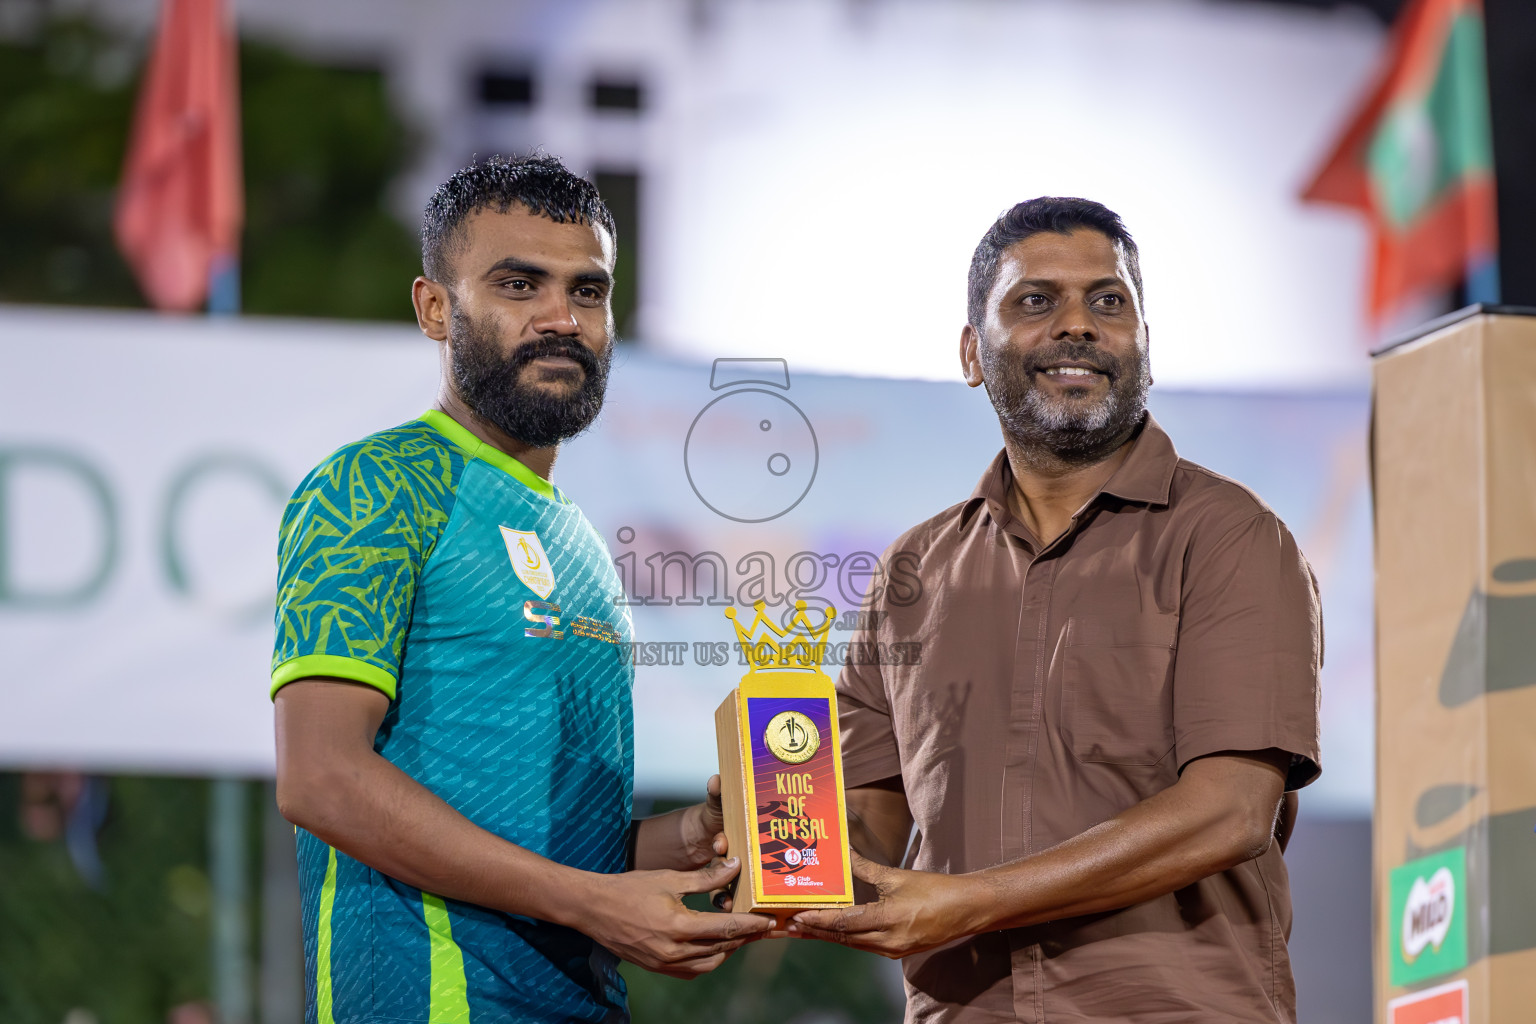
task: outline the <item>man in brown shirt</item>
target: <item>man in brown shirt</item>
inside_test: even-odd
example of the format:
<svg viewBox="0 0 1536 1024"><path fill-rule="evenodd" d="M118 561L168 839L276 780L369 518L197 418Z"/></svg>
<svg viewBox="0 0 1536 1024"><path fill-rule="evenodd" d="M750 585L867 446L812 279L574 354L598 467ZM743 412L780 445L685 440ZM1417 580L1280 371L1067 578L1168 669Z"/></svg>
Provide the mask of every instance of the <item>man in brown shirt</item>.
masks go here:
<svg viewBox="0 0 1536 1024"><path fill-rule="evenodd" d="M844 911L802 912L789 930L904 959L909 1021L1167 1024L1295 1021L1295 997L1286 947L1291 912L1282 848L1295 812L1294 791L1319 775L1317 702L1322 640L1315 580L1289 532L1268 507L1244 487L1182 459L1144 406L1149 379L1137 248L1115 213L1087 200L1038 198L1007 211L982 240L971 265L969 310L959 349L967 383L987 388L1006 441L971 497L912 529L895 542L884 564L918 565L919 588L891 586L873 596L869 645L920 642L920 658L846 666L838 684L848 805L858 876L877 888L879 900Z"/></svg>

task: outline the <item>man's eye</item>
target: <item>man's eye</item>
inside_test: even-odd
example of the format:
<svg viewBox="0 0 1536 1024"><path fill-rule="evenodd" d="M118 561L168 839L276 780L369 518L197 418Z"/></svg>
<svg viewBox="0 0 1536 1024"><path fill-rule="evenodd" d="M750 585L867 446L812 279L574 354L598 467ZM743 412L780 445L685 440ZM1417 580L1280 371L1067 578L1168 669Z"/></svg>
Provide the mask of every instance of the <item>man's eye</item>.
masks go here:
<svg viewBox="0 0 1536 1024"><path fill-rule="evenodd" d="M1123 306L1124 300L1120 295L1110 294L1099 297L1098 301L1100 304L1112 308L1119 308Z"/></svg>
<svg viewBox="0 0 1536 1024"><path fill-rule="evenodd" d="M1037 308L1045 305L1048 301L1045 296L1037 293L1022 296L1021 304L1027 307L1032 307Z"/></svg>
<svg viewBox="0 0 1536 1024"><path fill-rule="evenodd" d="M503 283L503 287L513 291L526 291L532 289L532 283L525 279L511 279Z"/></svg>

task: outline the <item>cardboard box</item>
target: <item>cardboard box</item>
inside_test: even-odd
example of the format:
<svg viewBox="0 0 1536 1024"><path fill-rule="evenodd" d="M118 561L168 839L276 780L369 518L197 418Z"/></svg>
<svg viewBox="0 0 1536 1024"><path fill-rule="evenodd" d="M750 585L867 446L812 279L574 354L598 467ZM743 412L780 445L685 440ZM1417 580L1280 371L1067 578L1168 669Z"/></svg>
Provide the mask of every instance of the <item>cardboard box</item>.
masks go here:
<svg viewBox="0 0 1536 1024"><path fill-rule="evenodd" d="M1377 790L1374 827L1374 960L1377 1021L1416 1020L1408 1008L1446 999L1457 982L1467 982L1460 1024L1495 1024L1536 1019L1536 605L1536 315L1536 311L1476 306L1378 354L1374 364L1372 447L1376 532L1377 698Z"/></svg>

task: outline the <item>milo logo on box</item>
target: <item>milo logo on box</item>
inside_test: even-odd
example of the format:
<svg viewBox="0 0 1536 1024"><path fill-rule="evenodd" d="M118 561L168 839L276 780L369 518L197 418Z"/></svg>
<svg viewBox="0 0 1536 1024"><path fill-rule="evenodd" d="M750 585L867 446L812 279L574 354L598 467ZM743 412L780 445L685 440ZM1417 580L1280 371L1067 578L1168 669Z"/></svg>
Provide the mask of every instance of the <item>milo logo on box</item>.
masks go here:
<svg viewBox="0 0 1536 1024"><path fill-rule="evenodd" d="M1391 871L1389 885L1391 916L1388 923L1392 938L1390 984L1397 986L1458 970L1466 966L1468 960L1465 901L1465 848L1460 847L1407 863Z"/></svg>

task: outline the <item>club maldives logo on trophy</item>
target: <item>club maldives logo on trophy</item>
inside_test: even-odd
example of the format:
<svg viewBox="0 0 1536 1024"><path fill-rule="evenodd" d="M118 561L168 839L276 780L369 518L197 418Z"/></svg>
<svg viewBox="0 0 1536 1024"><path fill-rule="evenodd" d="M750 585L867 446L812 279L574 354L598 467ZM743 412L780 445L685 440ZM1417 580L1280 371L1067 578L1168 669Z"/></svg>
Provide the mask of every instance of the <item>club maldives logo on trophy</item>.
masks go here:
<svg viewBox="0 0 1536 1024"><path fill-rule="evenodd" d="M800 601L783 629L765 614L763 602L755 603L753 620L744 627L733 608L726 608L748 662L748 671L716 712L723 805L730 851L741 858L742 868L734 893L734 911L766 913L783 919L800 910L851 906L853 897L834 683L821 669L836 610L827 608L819 625L813 624L805 602Z"/></svg>

